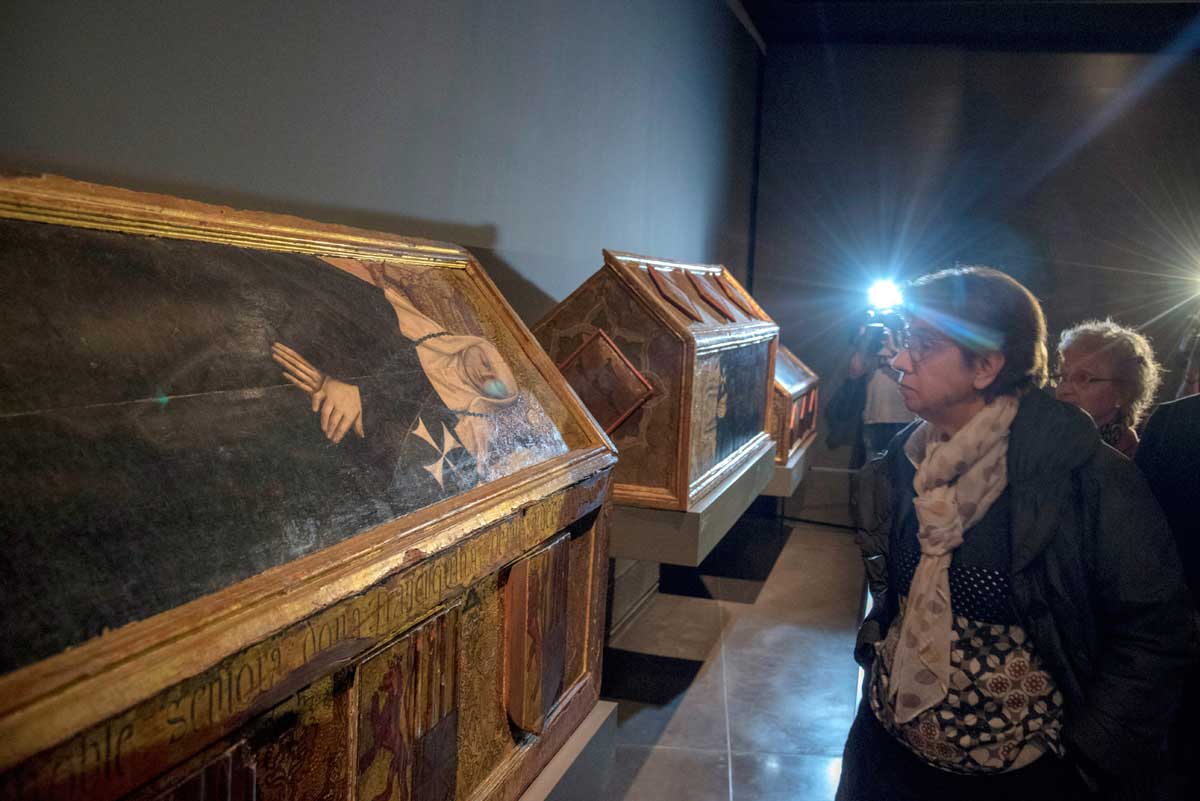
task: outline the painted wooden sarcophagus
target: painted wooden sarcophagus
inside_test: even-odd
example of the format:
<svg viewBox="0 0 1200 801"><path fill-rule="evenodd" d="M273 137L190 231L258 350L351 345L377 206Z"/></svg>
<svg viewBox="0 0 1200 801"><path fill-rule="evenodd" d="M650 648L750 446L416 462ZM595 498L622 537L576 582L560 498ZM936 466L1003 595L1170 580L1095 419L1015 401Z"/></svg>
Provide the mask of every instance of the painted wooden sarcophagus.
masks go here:
<svg viewBox="0 0 1200 801"><path fill-rule="evenodd" d="M781 344L776 352L773 394L769 415L769 427L776 441L775 473L764 494L788 497L794 492L802 477L806 466L805 451L815 437L819 396L819 376L786 347Z"/></svg>
<svg viewBox="0 0 1200 801"><path fill-rule="evenodd" d="M37 176L4 176L0 187L0 545L0 799L172 800L514 799L597 702L607 563L607 527L613 448L471 256L459 247Z"/></svg>
<svg viewBox="0 0 1200 801"><path fill-rule="evenodd" d="M775 448L766 426L779 329L724 267L648 258L631 253L604 251L604 265L538 323L533 330L578 395L613 440L621 457L615 472L614 502L622 505L680 511L694 509L730 477Z"/></svg>
<svg viewBox="0 0 1200 801"><path fill-rule="evenodd" d="M796 451L810 441L816 430L819 383L818 375L785 346L779 345L775 362L774 387L770 415L770 427L777 443L776 464L786 464Z"/></svg>

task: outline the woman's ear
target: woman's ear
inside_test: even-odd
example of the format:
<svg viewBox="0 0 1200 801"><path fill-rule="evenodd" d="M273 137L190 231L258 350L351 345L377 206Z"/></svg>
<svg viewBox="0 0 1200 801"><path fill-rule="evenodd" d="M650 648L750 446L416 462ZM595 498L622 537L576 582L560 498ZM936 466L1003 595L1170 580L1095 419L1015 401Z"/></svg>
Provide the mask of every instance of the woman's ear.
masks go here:
<svg viewBox="0 0 1200 801"><path fill-rule="evenodd" d="M1003 353L999 351L990 351L985 353L976 355L973 366L974 370L973 385L976 390L982 391L988 388L994 381L1005 364L1005 358Z"/></svg>

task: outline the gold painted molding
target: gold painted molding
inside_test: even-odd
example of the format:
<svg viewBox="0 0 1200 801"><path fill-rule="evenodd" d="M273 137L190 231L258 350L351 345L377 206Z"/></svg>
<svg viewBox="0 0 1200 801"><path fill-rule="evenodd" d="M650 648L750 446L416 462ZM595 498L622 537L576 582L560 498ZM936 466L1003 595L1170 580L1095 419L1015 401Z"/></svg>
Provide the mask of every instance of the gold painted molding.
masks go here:
<svg viewBox="0 0 1200 801"><path fill-rule="evenodd" d="M771 435L764 431L745 443L692 482L689 487L688 502L688 509L695 507L708 492L720 485L723 481L739 471L745 463L757 461L765 450L775 450L775 442Z"/></svg>
<svg viewBox="0 0 1200 801"><path fill-rule="evenodd" d="M183 239L321 256L359 258L411 266L466 269L471 258L462 247L418 239L387 235L344 226L314 223L285 215L243 211L166 196L140 193L47 175L23 176L0 176L0 217L139 235Z"/></svg>

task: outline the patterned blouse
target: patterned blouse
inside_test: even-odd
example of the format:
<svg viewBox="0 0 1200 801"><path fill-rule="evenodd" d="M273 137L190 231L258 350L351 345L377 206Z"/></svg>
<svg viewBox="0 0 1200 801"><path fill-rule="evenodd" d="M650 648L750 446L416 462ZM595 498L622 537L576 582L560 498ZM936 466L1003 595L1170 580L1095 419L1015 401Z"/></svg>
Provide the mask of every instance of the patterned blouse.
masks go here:
<svg viewBox="0 0 1200 801"><path fill-rule="evenodd" d="M926 763L950 772L972 774L1004 772L1026 766L1047 752L1062 756L1061 732L1064 702L1050 675L1043 669L1035 647L1017 621L1010 595L1006 544L1000 548L998 542L1008 530L1008 495L1007 490L966 538L952 559L949 578L953 613L950 688L942 702L903 725L897 722L887 697L892 663L905 609L907 591L919 559L913 519L904 521L899 548L892 548L892 564L901 609L883 641L877 644L868 700L881 725Z"/></svg>

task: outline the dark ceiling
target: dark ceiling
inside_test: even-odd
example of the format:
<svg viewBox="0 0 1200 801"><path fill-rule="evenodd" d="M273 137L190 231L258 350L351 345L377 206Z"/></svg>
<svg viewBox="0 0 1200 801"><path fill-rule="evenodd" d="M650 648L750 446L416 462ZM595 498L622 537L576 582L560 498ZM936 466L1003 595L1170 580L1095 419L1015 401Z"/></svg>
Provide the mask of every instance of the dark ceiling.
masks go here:
<svg viewBox="0 0 1200 801"><path fill-rule="evenodd" d="M1044 0L1040 2L997 0L989 2L798 2L794 0L741 0L767 45L809 42L944 45L988 49L1151 51L1163 48L1200 13L1200 2L1129 2Z"/></svg>

